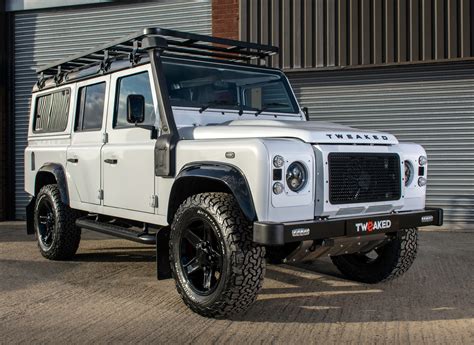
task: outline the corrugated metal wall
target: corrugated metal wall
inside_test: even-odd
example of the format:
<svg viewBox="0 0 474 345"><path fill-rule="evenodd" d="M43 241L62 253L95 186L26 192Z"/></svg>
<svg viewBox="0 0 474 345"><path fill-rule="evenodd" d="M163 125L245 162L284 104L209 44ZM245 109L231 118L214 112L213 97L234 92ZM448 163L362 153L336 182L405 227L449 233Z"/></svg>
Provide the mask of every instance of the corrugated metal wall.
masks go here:
<svg viewBox="0 0 474 345"><path fill-rule="evenodd" d="M428 205L445 207L447 222L474 223L474 118L474 1L470 0L242 0L240 9L241 21L241 39L280 46L280 55L271 58L270 64L287 70L301 104L310 108L312 118L364 128L389 131L405 141L414 141L423 145L428 151L430 162ZM442 61L452 64L416 64ZM395 67L359 68L386 65ZM341 69L344 67L359 67L354 69Z"/></svg>
<svg viewBox="0 0 474 345"><path fill-rule="evenodd" d="M429 167L427 205L445 208L446 223L474 223L474 62L458 64L406 66L317 72L300 72L288 73L296 94L303 106L309 106L311 119L335 122L361 128L387 131L394 134L402 141L416 142L424 146L428 153Z"/></svg>
<svg viewBox="0 0 474 345"><path fill-rule="evenodd" d="M348 66L453 59L470 57L474 56L474 1L470 0L241 0L241 39L256 42L272 44L281 47L281 55L272 58L272 65L284 68L318 68L328 66Z"/></svg>
<svg viewBox="0 0 474 345"><path fill-rule="evenodd" d="M29 104L32 87L36 81L35 70L38 66L84 50L109 40L122 36L146 26L159 26L204 34L211 34L211 1L176 1L172 3L157 3L153 2L117 5L99 6L92 8L84 8L53 11L21 12L14 14L15 50L15 104L15 164L16 168L15 193L15 214L17 218L23 218L25 213L24 207L27 201L27 196L24 191L23 152L26 144Z"/></svg>

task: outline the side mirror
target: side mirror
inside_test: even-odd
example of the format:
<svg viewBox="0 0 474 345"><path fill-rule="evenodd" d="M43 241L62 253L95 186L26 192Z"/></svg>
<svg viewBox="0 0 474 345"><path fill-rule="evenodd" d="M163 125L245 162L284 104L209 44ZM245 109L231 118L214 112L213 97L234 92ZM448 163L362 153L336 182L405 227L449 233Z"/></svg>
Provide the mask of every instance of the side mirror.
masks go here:
<svg viewBox="0 0 474 345"><path fill-rule="evenodd" d="M127 121L134 124L143 123L145 119L145 99L143 95L137 95L131 94L133 95L128 95L127 100Z"/></svg>
<svg viewBox="0 0 474 345"><path fill-rule="evenodd" d="M303 107L302 109L306 119L308 121L310 120L309 115L309 111L308 107Z"/></svg>

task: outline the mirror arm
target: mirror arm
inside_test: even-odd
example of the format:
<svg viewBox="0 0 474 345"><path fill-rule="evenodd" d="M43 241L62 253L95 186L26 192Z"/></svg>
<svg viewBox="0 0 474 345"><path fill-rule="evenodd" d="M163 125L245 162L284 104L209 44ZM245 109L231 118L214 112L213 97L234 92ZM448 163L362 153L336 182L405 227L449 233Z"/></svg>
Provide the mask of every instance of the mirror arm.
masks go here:
<svg viewBox="0 0 474 345"><path fill-rule="evenodd" d="M151 132L150 139L157 139L158 135L158 131L156 127L152 125L143 125L136 123L135 122L135 127L145 129L150 131Z"/></svg>

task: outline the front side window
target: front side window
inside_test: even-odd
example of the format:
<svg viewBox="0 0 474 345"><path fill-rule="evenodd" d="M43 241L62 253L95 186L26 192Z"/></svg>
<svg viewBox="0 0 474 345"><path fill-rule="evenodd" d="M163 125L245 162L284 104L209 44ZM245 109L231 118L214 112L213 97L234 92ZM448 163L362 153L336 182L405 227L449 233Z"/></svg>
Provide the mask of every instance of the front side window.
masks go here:
<svg viewBox="0 0 474 345"><path fill-rule="evenodd" d="M70 100L70 89L65 89L63 90L40 96L36 98L36 103L33 129L35 133L43 133L62 132L66 129L67 125Z"/></svg>
<svg viewBox="0 0 474 345"><path fill-rule="evenodd" d="M297 104L287 82L282 73L270 70L266 71L237 66L226 66L218 64L164 60L163 65L172 106L211 108L227 108L254 111L265 111L281 113L298 113Z"/></svg>
<svg viewBox="0 0 474 345"><path fill-rule="evenodd" d="M100 83L86 86L79 89L78 104L78 109L76 119L75 131L96 131L101 130L104 111L104 105L106 86L105 81Z"/></svg>
<svg viewBox="0 0 474 345"><path fill-rule="evenodd" d="M134 124L129 123L127 120L127 99L129 95L141 95L144 97L145 105L145 117L143 125L155 125L155 112L149 76L148 72L143 72L131 75L120 78L117 82L117 94L115 114L113 128L124 128L134 126Z"/></svg>

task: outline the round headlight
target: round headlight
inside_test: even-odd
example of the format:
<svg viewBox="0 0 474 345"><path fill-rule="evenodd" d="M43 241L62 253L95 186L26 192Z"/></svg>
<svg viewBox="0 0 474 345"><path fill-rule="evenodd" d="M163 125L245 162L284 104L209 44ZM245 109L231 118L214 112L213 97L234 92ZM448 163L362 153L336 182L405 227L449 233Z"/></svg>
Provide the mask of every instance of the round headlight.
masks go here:
<svg viewBox="0 0 474 345"><path fill-rule="evenodd" d="M425 156L420 156L419 159L419 165L423 166L424 165L427 163L427 157Z"/></svg>
<svg viewBox="0 0 474 345"><path fill-rule="evenodd" d="M414 174L414 170L413 166L410 161L406 161L404 162L405 168L405 186L406 186L410 185L413 179Z"/></svg>
<svg viewBox="0 0 474 345"><path fill-rule="evenodd" d="M284 187L282 183L278 182L277 182L273 184L273 193L277 195L282 193L284 189Z"/></svg>
<svg viewBox="0 0 474 345"><path fill-rule="evenodd" d="M280 168L281 167L284 165L284 158L282 156L278 155L277 155L275 156L274 156L273 160L273 164L276 168Z"/></svg>
<svg viewBox="0 0 474 345"><path fill-rule="evenodd" d="M302 163L298 162L293 162L288 168L286 174L286 182L288 186L293 192L297 192L301 190L305 186L307 179L307 171L305 167Z"/></svg>

